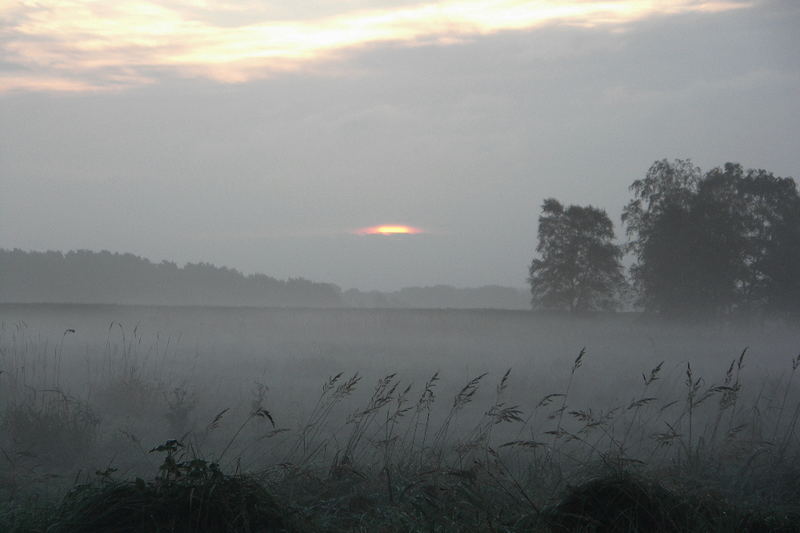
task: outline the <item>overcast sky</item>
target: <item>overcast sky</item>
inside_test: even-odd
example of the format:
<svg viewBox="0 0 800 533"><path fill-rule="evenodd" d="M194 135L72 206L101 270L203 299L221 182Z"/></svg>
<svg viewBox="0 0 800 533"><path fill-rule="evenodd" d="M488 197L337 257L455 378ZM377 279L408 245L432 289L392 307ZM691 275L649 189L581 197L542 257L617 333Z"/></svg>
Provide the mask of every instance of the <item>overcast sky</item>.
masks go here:
<svg viewBox="0 0 800 533"><path fill-rule="evenodd" d="M444 283L460 286L498 284L523 287L536 242L537 217L544 197L606 208L622 236L618 215L629 197L627 187L658 158L691 158L705 170L728 161L800 178L800 1L652 1L510 0L340 0L276 2L268 0L42 1L0 3L0 247L33 250L105 249L180 262L205 261L283 278L300 276L367 290ZM382 224L407 224L423 231L412 235L360 235L358 229Z"/></svg>

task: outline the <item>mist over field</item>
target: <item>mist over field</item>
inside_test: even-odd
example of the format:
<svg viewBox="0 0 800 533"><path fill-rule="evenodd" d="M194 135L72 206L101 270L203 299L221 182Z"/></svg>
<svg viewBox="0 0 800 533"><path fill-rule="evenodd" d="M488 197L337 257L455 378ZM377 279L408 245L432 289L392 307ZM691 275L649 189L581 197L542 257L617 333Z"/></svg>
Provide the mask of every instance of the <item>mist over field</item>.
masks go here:
<svg viewBox="0 0 800 533"><path fill-rule="evenodd" d="M766 402L774 402L800 342L800 330L795 325L771 324L758 326L692 325L647 321L633 313L584 318L552 314L496 310L351 310L87 305L0 305L5 383L24 396L27 390L58 389L80 401L94 402L101 391L108 393L127 382L150 391L153 412L144 411L120 390L120 407L131 411L102 422L110 434L134 420L165 432L169 393L180 387L204 408L186 421L202 425L224 408L246 409L253 389L258 383L268 388L267 404L273 415L289 428L300 423L327 379L339 373L363 375L360 394L368 394L377 380L393 372L404 386L412 384L416 394L427 379L438 372L446 397L476 376L487 373L484 393L490 396L498 379L510 368L509 397L514 403L531 407L547 394L563 392L575 359L583 348L587 352L570 397L571 407L611 408L633 400L644 374L663 362L661 393L672 395L683 387L687 362L707 386L723 381L729 363L746 350L745 374ZM174 437L167 432L151 439Z"/></svg>
<svg viewBox="0 0 800 533"><path fill-rule="evenodd" d="M800 532L800 150L800 37L800 4L794 0L403 0L314 1L46 0L4 2L0 16L0 531L33 533L522 532Z"/></svg>
<svg viewBox="0 0 800 533"><path fill-rule="evenodd" d="M451 513L463 506L452 475L481 476L499 467L509 479L486 478L482 496L518 517L539 513L513 497L507 501L495 494L509 483L524 483L521 494L543 503L597 472L656 468L671 489L686 490L682 475L706 476L702 486L744 500L745 496L726 482L763 483L773 468L789 468L772 454L795 454L798 392L794 383L800 327L778 322L746 326L677 323L643 319L637 312L581 317L562 314L494 310L288 309L47 304L1 304L0 313L0 394L4 407L2 447L7 456L2 487L8 497L59 495L71 485L76 474L91 482L90 471L108 469L113 480L151 477L160 460L154 451L160 443L180 442L175 458L214 461L224 471L241 471L257 476L283 498L293 498L317 529L353 524L352 506L363 500L379 507L409 504L389 499L379 473L392 464L398 491L437 485ZM756 501L789 501L792 489L782 481ZM322 513L313 507L322 500L334 507ZM741 461L751 461L753 471L741 472ZM434 504L427 513L445 512Z"/></svg>

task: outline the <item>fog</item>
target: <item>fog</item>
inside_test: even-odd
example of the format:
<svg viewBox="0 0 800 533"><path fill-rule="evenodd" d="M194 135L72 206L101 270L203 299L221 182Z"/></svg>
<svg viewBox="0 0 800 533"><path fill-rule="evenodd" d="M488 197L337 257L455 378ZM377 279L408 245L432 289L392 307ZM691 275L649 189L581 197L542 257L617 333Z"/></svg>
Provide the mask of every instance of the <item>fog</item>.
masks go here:
<svg viewBox="0 0 800 533"><path fill-rule="evenodd" d="M674 409L648 431L662 430L684 416L687 362L695 379L702 377L702 391L724 384L728 368L746 350L741 369L741 418L747 421L752 409L760 409L764 428L774 421L800 342L800 328L777 323L750 327L715 325L679 325L644 321L636 314L583 318L519 311L277 309L29 304L0 306L0 361L3 401L8 407L53 408L84 409L93 416L91 439L83 440L69 433L49 435L19 425L20 434L5 432L4 447L30 454L30 463L62 474L108 462L143 476L153 461L137 447L149 448L168 439L204 435L216 414L230 408L219 432L222 440L210 438L200 443L208 454L219 450L236 426L246 418L256 396L277 425L255 426L234 448L231 457L245 458L249 469L266 468L278 460L302 429L329 379L339 374L363 378L335 410L317 438L331 448L313 461L324 466L352 426L352 416L367 403L379 379L391 374L414 400L434 374L438 375L434 421L445 416L459 390L472 379L485 374L471 405L453 421L450 431L455 443L467 438L476 421L495 400L496 386L509 368L505 401L519 407L528 418L547 395L567 393L566 410L601 413L627 407L641 395L644 377L662 363L660 377L648 391L655 409ZM516 423L497 431L506 438L542 439L555 423L543 416L535 425ZM713 398L709 410L694 422L701 429L712 423L720 398ZM585 354L570 380L576 358L584 348ZM267 435L272 439L266 449L257 443ZM641 451L632 446L628 451L634 457ZM276 427L287 432L271 436Z"/></svg>

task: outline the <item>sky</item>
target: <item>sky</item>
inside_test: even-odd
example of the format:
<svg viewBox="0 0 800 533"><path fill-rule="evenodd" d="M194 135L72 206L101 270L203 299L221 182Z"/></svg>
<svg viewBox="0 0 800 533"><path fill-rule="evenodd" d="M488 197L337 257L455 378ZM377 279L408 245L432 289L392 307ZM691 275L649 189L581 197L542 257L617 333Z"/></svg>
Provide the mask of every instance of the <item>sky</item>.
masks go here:
<svg viewBox="0 0 800 533"><path fill-rule="evenodd" d="M628 186L657 159L690 158L705 170L729 161L800 179L800 3L793 0L604 0L441 0L292 0L160 0L0 1L0 247L33 250L103 249L181 263L203 261L281 278L303 277L351 288L389 290L416 285L477 286L491 284L524 287L536 244L537 219L544 198L607 209L621 241L620 211L630 197ZM405 225L415 229L411 233L371 232L364 228Z"/></svg>

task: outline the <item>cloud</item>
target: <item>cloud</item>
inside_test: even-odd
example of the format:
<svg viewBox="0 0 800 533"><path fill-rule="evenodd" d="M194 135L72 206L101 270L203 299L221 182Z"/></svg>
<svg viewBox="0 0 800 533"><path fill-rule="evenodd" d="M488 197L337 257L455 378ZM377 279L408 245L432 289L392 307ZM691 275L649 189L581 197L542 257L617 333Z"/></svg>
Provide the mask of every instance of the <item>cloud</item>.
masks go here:
<svg viewBox="0 0 800 533"><path fill-rule="evenodd" d="M483 35L515 30L527 30L548 25L607 26L617 27L650 17L694 12L713 13L752 6L749 2L726 0L622 0L600 1L572 0L447 0L436 2L347 2L351 9L342 11L341 2L297 2L292 9L248 0L215 2L179 0L151 1L40 0L20 2L0 7L3 62L17 67L13 75L0 75L0 91L19 90L81 91L123 88L151 83L165 76L198 77L229 83L239 83L300 69L309 69L352 48L388 42L405 46L458 44Z"/></svg>

